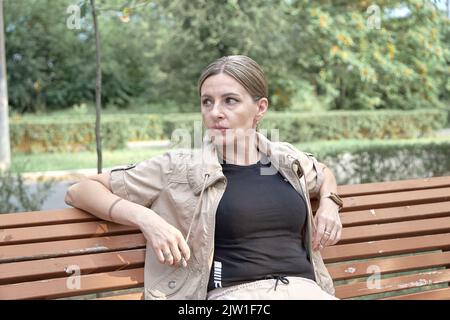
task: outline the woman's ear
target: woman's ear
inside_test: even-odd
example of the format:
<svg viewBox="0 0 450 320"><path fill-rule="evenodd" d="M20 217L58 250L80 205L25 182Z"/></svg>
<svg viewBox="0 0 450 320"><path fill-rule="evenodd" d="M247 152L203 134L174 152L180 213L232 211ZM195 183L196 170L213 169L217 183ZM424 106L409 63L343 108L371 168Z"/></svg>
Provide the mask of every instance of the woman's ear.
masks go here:
<svg viewBox="0 0 450 320"><path fill-rule="evenodd" d="M266 98L262 98L257 101L257 105L258 109L257 113L255 117L255 121L258 122L261 120L267 111L268 109L268 99Z"/></svg>

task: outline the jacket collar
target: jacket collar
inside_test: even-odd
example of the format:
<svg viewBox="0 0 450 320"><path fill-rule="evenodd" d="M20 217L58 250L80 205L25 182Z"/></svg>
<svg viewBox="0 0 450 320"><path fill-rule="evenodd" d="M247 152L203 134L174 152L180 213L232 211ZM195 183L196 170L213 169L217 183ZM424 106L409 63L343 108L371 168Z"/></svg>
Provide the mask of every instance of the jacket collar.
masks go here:
<svg viewBox="0 0 450 320"><path fill-rule="evenodd" d="M191 164L189 165L187 174L189 183L195 195L198 195L201 191L203 187L207 188L221 180L225 180L225 177L222 171L222 167L219 161L217 148L211 141L209 137L205 135L202 145L202 148L193 152L191 156ZM263 168L268 170L280 170L292 168L292 163L296 160L288 148L279 143L270 141L263 134L256 132L256 143L259 151L267 156L271 162L272 166L269 168ZM205 186L204 183L205 175L208 175ZM273 174L273 171L271 172L267 172L267 174Z"/></svg>

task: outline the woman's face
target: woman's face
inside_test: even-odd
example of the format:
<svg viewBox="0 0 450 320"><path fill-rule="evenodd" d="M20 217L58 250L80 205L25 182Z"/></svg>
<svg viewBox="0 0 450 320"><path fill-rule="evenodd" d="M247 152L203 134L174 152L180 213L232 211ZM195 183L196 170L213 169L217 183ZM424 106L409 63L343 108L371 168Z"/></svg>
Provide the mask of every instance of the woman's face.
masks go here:
<svg viewBox="0 0 450 320"><path fill-rule="evenodd" d="M262 117L266 111L268 106L268 102L266 98L262 98L255 102L245 88L233 78L223 73L208 77L203 83L201 90L201 109L204 126L208 129L208 134L216 145L227 145L232 143L238 138L242 138L242 135L249 134L254 131L256 124Z"/></svg>

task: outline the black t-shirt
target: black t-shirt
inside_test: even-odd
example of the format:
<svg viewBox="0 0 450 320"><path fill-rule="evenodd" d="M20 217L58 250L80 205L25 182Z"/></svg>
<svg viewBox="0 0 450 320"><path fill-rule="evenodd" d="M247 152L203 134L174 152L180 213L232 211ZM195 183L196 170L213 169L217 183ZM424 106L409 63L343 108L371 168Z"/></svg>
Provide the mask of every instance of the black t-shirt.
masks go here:
<svg viewBox="0 0 450 320"><path fill-rule="evenodd" d="M258 163L246 166L227 164L222 165L224 175L227 177L227 187L218 207L216 214L214 259L209 280L208 291L218 287L225 287L251 281L260 280L270 276L299 276L315 280L314 272L302 239L302 232L306 222L307 208L304 199L280 173L272 175L260 175L261 167L270 167L270 163L264 165L259 160Z"/></svg>

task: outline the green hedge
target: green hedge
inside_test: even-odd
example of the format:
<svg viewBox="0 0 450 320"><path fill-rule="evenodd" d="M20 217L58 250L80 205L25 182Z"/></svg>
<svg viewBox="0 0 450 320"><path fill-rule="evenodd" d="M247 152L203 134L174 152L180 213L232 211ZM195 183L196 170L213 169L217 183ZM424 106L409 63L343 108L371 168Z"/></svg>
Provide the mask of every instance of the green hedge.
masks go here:
<svg viewBox="0 0 450 320"><path fill-rule="evenodd" d="M127 129L127 135L129 141L154 140L166 139L166 135L164 131L164 123L163 119L160 115L152 114L133 114L129 115L126 114L122 115L114 115L114 117L119 117L123 119L128 121L128 127L122 128L123 130Z"/></svg>
<svg viewBox="0 0 450 320"><path fill-rule="evenodd" d="M415 111L347 111L317 113L281 113L269 112L260 125L259 129L270 133L273 129L279 129L279 139L293 143L320 140L355 139L409 139L429 136L433 131L444 127L446 123L447 112L439 110L419 110ZM12 118L10 123L12 148L14 152L52 152L95 150L95 117L84 115L67 118L60 116L50 116L45 118L33 116L19 117ZM129 140L148 140L171 139L175 129L185 129L193 137L195 123L199 131L201 127L201 117L199 113L190 114L110 114L102 116L102 125L103 147L108 150L124 148Z"/></svg>
<svg viewBox="0 0 450 320"><path fill-rule="evenodd" d="M194 138L194 129L196 125L202 127L202 118L200 113L187 113L185 114L170 114L162 115L164 125L163 126L164 135L167 139L171 139L172 135L176 129L183 130L187 130L192 140Z"/></svg>
<svg viewBox="0 0 450 320"><path fill-rule="evenodd" d="M440 110L427 110L405 111L396 110L392 111L332 111L321 113L298 113L268 112L258 127L270 134L271 130L279 129L279 139L293 143L318 140L357 139L405 139L427 137L435 130L445 127L447 120L447 112ZM174 129L187 129L192 136L195 121L201 121L201 116L197 114L175 114L163 116L164 128L164 135L169 139Z"/></svg>
<svg viewBox="0 0 450 320"><path fill-rule="evenodd" d="M318 140L359 139L406 139L424 137L428 136L435 130L443 128L446 124L447 120L447 112L439 110L396 111L337 111L321 113L304 113L300 114L288 113L276 113L268 114L261 123L261 127L268 130L280 128L280 140L287 141L293 143Z"/></svg>
<svg viewBox="0 0 450 320"><path fill-rule="evenodd" d="M313 153L317 159L331 168L339 184L348 184L420 178L436 176L450 175L450 138L440 138L438 139L385 140L355 140L325 141L294 144L301 150ZM34 171L83 169L96 166L95 152L85 152L77 154L63 153L29 155L22 153L13 153L13 171ZM164 152L170 148L161 149L139 149L117 150L104 153L104 166L109 167L138 162Z"/></svg>
<svg viewBox="0 0 450 320"><path fill-rule="evenodd" d="M295 145L299 149L313 154L321 162L325 163L334 173L338 184L349 184L388 181L450 175L450 138L442 138L438 139L418 139L385 141L381 140L363 141L365 140L329 141L318 143L301 143Z"/></svg>
<svg viewBox="0 0 450 320"><path fill-rule="evenodd" d="M59 117L52 117L40 119L29 119L23 120L13 119L10 123L11 145L14 152L28 152L32 153L47 152L67 152L88 151L95 150L95 120L87 117L79 117L70 119ZM102 143L102 147L107 150L112 150L124 148L128 139L128 135L126 130L130 120L124 119L110 119L106 118L102 120L101 133L103 137Z"/></svg>

